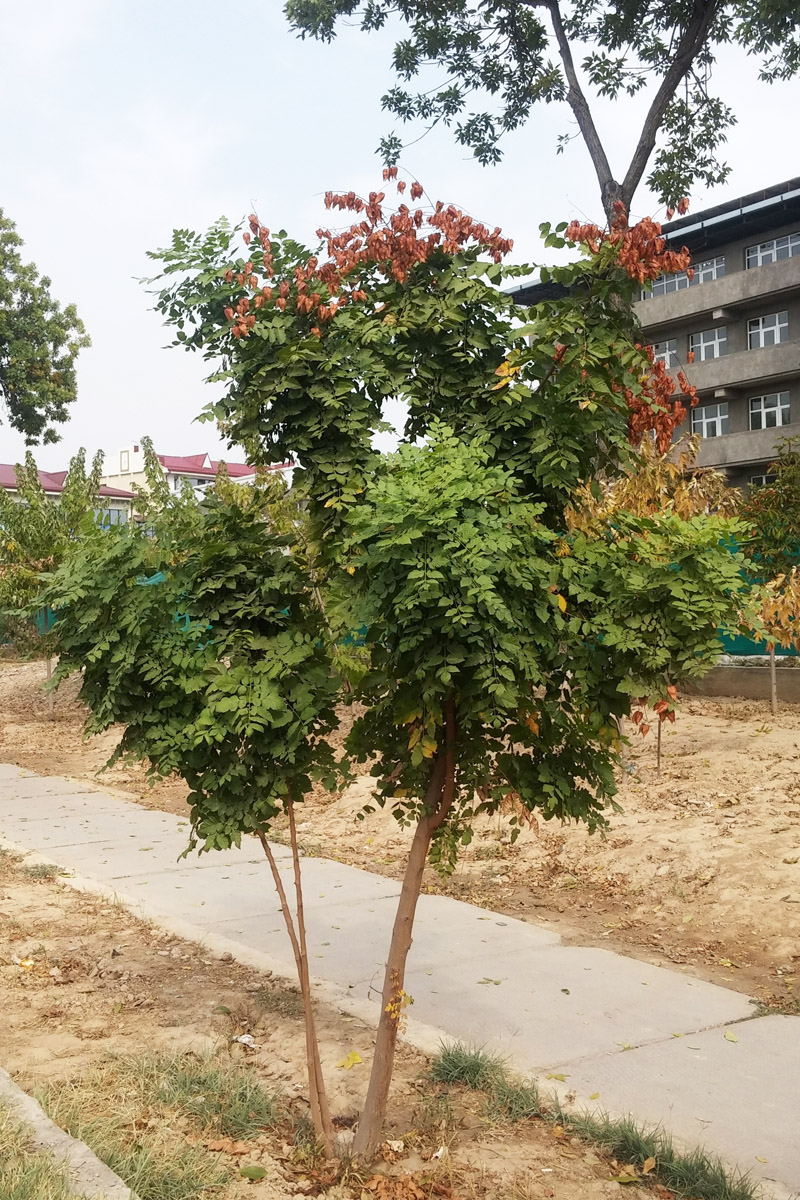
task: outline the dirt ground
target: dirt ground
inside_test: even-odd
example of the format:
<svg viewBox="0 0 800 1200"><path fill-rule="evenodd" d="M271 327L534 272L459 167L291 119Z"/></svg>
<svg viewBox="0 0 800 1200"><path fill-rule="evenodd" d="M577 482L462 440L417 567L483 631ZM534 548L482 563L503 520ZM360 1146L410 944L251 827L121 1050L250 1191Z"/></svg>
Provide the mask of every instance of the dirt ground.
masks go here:
<svg viewBox="0 0 800 1200"><path fill-rule="evenodd" d="M426 876L426 887L559 930L566 941L603 946L656 963L670 965L748 993L770 1007L800 1012L796 983L800 952L800 706L784 704L775 720L764 702L693 698L685 701L675 725L664 728L662 774L656 775L655 737L639 738L630 750L630 770L623 773L617 798L624 812L610 814L607 834L589 836L582 828L541 822L511 846L507 818L483 821L452 878L443 883L432 871ZM179 780L149 786L143 769L119 766L97 779L96 774L116 745L118 731L82 743L83 708L76 699L77 681L63 685L58 695L52 723L40 688L44 664L0 664L0 758L44 774L69 775L126 792L147 806L186 814L185 787ZM365 775L341 796L315 792L299 828L306 852L331 857L392 876L401 872L409 836L380 810L361 822L355 818L370 794L371 779Z"/></svg>
<svg viewBox="0 0 800 1200"><path fill-rule="evenodd" d="M117 1056L193 1050L243 1054L269 1091L279 1089L290 1109L307 1112L301 1008L298 992L273 979L156 929L102 898L76 891L57 878L35 878L26 863L0 853L0 1061L28 1091L49 1081L75 1079ZM443 1110L441 1095L423 1078L427 1064L419 1054L400 1045L387 1134L396 1147L374 1170L392 1180L410 1174L426 1183L421 1195L450 1197L454 1200L493 1200L500 1195L519 1200L561 1200L610 1195L621 1186L612 1180L622 1167L540 1119L506 1126L484 1115L480 1096L452 1090ZM329 1187L310 1171L308 1163L276 1131L244 1144L204 1143L229 1161L234 1181L221 1194L223 1200L296 1200L309 1194L356 1200L376 1193L361 1190L367 1176ZM360 1109L371 1057L372 1031L356 1019L321 1007L318 1016L322 1059L335 1117L350 1118ZM236 1171L241 1163L262 1165L268 1173L262 1182L244 1183ZM255 1049L247 1054L231 1039L247 1032L254 1038ZM668 1194L661 1188L626 1189L634 1199ZM345 1070L342 1063L352 1050L361 1056L362 1063ZM448 1148L432 1171L431 1157L439 1142ZM409 1198L417 1193L400 1189L376 1194ZM147 1112L134 1127L147 1126Z"/></svg>

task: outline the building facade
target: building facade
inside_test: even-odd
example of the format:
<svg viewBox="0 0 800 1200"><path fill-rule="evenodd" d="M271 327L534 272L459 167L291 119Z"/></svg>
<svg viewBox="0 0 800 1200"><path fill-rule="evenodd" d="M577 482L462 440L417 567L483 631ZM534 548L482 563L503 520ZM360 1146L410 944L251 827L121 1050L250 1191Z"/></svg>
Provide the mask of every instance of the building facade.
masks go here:
<svg viewBox="0 0 800 1200"><path fill-rule="evenodd" d="M695 277L690 281L685 272L660 277L635 306L647 338L672 374L682 368L699 393L699 404L690 414L691 429L702 438L697 464L723 469L732 485L747 487L764 482L779 438L800 436L800 177L670 223L663 230L671 249L689 248Z"/></svg>
<svg viewBox="0 0 800 1200"><path fill-rule="evenodd" d="M647 340L674 377L681 368L698 391L700 401L676 436L691 430L702 438L696 465L724 470L730 484L746 488L765 482L780 437L800 436L800 177L668 223L662 229L671 249L688 248L692 255L693 279L685 272L661 276L634 306ZM524 284L512 293L519 303L530 304L564 293L556 284Z"/></svg>
<svg viewBox="0 0 800 1200"><path fill-rule="evenodd" d="M132 515L135 496L131 491L102 484L98 490L98 506L95 510L95 514L104 526L127 524ZM55 503L59 503L64 487L67 471L49 472L38 470L39 481L47 497ZM0 487L4 488L14 500L19 499L15 467L10 464L0 464Z"/></svg>
<svg viewBox="0 0 800 1200"><path fill-rule="evenodd" d="M186 480L197 491L201 491L214 482L221 463L211 459L208 454L183 456L157 455L158 458L170 491L179 492ZM129 488L134 484L145 489L147 484L142 447L138 442L105 455L103 483L112 486ZM235 482L252 485L256 477L257 468L247 464L225 462L229 477ZM293 464L287 462L272 466L268 469L282 474L290 484Z"/></svg>

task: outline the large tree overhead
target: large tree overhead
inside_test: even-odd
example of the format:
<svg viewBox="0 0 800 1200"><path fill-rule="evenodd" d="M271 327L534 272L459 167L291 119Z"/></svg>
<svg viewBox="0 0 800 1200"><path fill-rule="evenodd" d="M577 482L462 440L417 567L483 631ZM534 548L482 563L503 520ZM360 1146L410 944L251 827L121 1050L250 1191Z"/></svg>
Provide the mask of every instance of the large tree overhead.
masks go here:
<svg viewBox="0 0 800 1200"><path fill-rule="evenodd" d="M50 279L40 276L35 264L23 262L20 252L23 243L13 223L0 208L0 400L5 407L9 426L23 434L28 445L59 441L59 436L54 426L68 420L68 407L77 397L75 362L80 349L90 345L89 339L73 304L63 308L50 294Z"/></svg>
<svg viewBox="0 0 800 1200"><path fill-rule="evenodd" d="M394 46L393 65L398 82L383 95L383 108L403 121L452 126L455 137L485 165L500 160L502 135L526 123L538 102L567 101L579 131L560 135L558 151L577 135L585 142L598 178L604 210L611 221L616 202L628 209L650 163L648 183L662 202L672 207L698 183L723 183L729 170L718 154L735 117L730 107L710 90L716 49L724 43L737 43L759 59L761 80L789 79L800 70L800 10L794 0L423 0L286 0L285 12L296 31L330 42L340 20L350 18L368 32L401 22L407 27ZM602 97L625 101L639 95L643 122L624 175L611 166L589 101ZM381 150L388 164L396 162L404 144L395 132L382 140Z"/></svg>

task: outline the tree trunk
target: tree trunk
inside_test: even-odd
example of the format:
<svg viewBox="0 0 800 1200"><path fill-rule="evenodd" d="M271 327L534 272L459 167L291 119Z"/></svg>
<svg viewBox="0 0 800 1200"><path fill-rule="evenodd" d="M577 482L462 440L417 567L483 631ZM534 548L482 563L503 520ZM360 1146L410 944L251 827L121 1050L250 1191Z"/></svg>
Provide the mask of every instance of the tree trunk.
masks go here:
<svg viewBox="0 0 800 1200"><path fill-rule="evenodd" d="M660 776L661 772L661 760L662 734L663 722L660 718L660 713L659 718L657 732L657 775Z"/></svg>
<svg viewBox="0 0 800 1200"><path fill-rule="evenodd" d="M53 691L48 688L47 692L48 712L50 721L54 721L55 717L54 711L55 699ZM46 662L46 677L48 684L52 677L52 658L48 651ZM43 619L44 635L46 637L50 630L47 607L45 606L43 612Z"/></svg>
<svg viewBox="0 0 800 1200"><path fill-rule="evenodd" d="M769 650L770 674L771 696L771 710L773 716L777 716L778 710L777 684L776 667L776 656L775 645L770 645Z"/></svg>
<svg viewBox="0 0 800 1200"><path fill-rule="evenodd" d="M413 923L428 853L433 834L447 816L455 795L455 748L456 730L454 701L451 696L446 703L445 753L436 755L423 804L423 814L418 822L407 862L387 959L373 1063L366 1100L353 1145L353 1155L368 1161L375 1155L381 1139L393 1071L396 1043L404 1007L404 986L406 961L412 942Z"/></svg>
<svg viewBox="0 0 800 1200"><path fill-rule="evenodd" d="M298 938L281 877L271 848L264 833L259 830L258 835L269 863L279 898L282 912L294 955L303 1000L309 1097L312 1119L317 1136L323 1144L327 1157L333 1154L333 1133L322 1074L310 990L310 982L305 951L305 932L301 896L299 866L293 817L289 819L292 832L292 851L295 870L295 883L299 901L298 925L302 927L302 937Z"/></svg>

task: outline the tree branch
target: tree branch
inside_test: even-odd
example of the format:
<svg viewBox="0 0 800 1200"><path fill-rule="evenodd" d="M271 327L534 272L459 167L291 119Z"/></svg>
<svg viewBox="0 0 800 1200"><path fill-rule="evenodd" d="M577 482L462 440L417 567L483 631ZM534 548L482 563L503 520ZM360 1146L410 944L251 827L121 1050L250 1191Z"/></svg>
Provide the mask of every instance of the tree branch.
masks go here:
<svg viewBox="0 0 800 1200"><path fill-rule="evenodd" d="M623 202L629 207L651 155L662 120L679 84L690 69L697 54L705 42L719 7L719 0L695 0L694 13L679 42L675 55L653 100L644 123L639 140L621 189Z"/></svg>
<svg viewBox="0 0 800 1200"><path fill-rule="evenodd" d="M613 202L619 198L619 186L613 177L609 163L576 71L568 38L565 32L557 0L545 0L543 6L548 9L568 85L567 100L574 113L583 138L591 157L600 186L603 205L609 220L613 220Z"/></svg>

